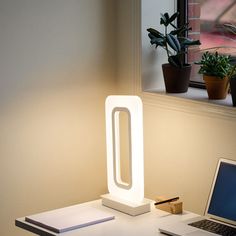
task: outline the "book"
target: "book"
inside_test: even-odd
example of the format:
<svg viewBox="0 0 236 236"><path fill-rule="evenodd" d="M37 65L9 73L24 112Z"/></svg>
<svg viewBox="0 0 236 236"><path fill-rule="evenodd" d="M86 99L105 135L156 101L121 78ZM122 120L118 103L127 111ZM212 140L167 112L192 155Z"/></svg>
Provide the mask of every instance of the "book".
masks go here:
<svg viewBox="0 0 236 236"><path fill-rule="evenodd" d="M36 225L56 233L61 233L72 230L107 221L111 220L115 218L115 216L103 210L94 207L83 205L78 204L73 206L63 208L45 212L28 216L25 217L25 221Z"/></svg>

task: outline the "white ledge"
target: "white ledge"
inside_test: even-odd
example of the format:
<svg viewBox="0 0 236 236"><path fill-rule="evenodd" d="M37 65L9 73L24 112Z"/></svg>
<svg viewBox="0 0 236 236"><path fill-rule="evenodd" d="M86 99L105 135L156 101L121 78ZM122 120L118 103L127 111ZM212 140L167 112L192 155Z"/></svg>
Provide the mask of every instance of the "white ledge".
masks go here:
<svg viewBox="0 0 236 236"><path fill-rule="evenodd" d="M200 115L217 116L223 118L231 118L236 119L236 107L233 107L230 93L225 99L217 100L209 100L206 89L191 88L190 86L187 93L181 93L175 94L171 93L167 93L162 89L149 89L144 91L144 95L146 103L159 106L164 107L168 109L184 111L184 112L202 114Z"/></svg>
<svg viewBox="0 0 236 236"><path fill-rule="evenodd" d="M156 93L170 95L168 96L173 96L183 98L195 100L209 103L226 106L231 107L232 107L232 103L231 94L227 95L226 99L224 99L212 100L208 99L207 91L204 89L194 88L190 87L186 93L167 93L162 89L151 89L144 91L147 92Z"/></svg>

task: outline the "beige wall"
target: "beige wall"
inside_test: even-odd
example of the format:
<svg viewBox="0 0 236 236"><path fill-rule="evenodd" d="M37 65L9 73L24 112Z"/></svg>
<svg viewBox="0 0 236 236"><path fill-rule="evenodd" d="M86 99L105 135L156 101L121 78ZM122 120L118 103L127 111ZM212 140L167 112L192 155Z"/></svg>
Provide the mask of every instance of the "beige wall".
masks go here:
<svg viewBox="0 0 236 236"><path fill-rule="evenodd" d="M189 113L187 109L191 109L191 103L183 113L181 107L183 102L179 101L174 110L170 109L167 102L165 108L158 103L152 104L148 102L144 104L144 123L145 177L145 192L147 197L152 198L159 195L176 196L180 196L184 201L184 208L198 213L203 214L210 189L211 184L218 159L222 157L236 160L236 147L235 143L236 137L236 119L221 118L214 115L212 116L202 113Z"/></svg>
<svg viewBox="0 0 236 236"><path fill-rule="evenodd" d="M107 191L106 185L104 100L106 96L115 92L115 53L116 49L115 34L115 1L109 0L42 0L38 1L26 0L0 0L0 134L0 235L9 236L31 235L14 227L14 219L25 215L95 199Z"/></svg>

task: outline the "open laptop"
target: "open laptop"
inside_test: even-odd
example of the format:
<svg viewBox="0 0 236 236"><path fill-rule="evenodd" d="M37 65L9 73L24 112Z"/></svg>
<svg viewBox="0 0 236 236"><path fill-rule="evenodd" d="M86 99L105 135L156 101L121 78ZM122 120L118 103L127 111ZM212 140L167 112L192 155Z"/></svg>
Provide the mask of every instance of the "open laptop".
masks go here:
<svg viewBox="0 0 236 236"><path fill-rule="evenodd" d="M159 231L166 234L176 236L202 236L223 235L236 236L236 161L228 160L224 159L220 159L218 163L209 197L205 212L205 216L192 219L188 221L184 221L176 223L163 225L159 227Z"/></svg>

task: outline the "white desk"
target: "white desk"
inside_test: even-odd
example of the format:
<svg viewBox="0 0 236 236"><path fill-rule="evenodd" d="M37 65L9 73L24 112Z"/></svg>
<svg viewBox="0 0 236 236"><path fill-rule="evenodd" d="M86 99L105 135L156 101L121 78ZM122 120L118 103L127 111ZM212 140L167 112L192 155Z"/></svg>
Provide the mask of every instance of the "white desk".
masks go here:
<svg viewBox="0 0 236 236"><path fill-rule="evenodd" d="M105 222L62 233L55 233L51 231L46 230L42 228L26 222L24 217L15 220L15 225L21 228L41 236L91 236L150 236L154 236L161 235L158 230L158 227L162 224L168 222L173 222L180 221L194 217L197 215L192 213L187 212L180 215L173 215L163 211L156 209L152 203L151 212L147 213L134 217L128 215L114 210L101 205L101 200L91 201L92 202L83 203L83 205L94 206L99 209L109 212L115 216L116 219Z"/></svg>

